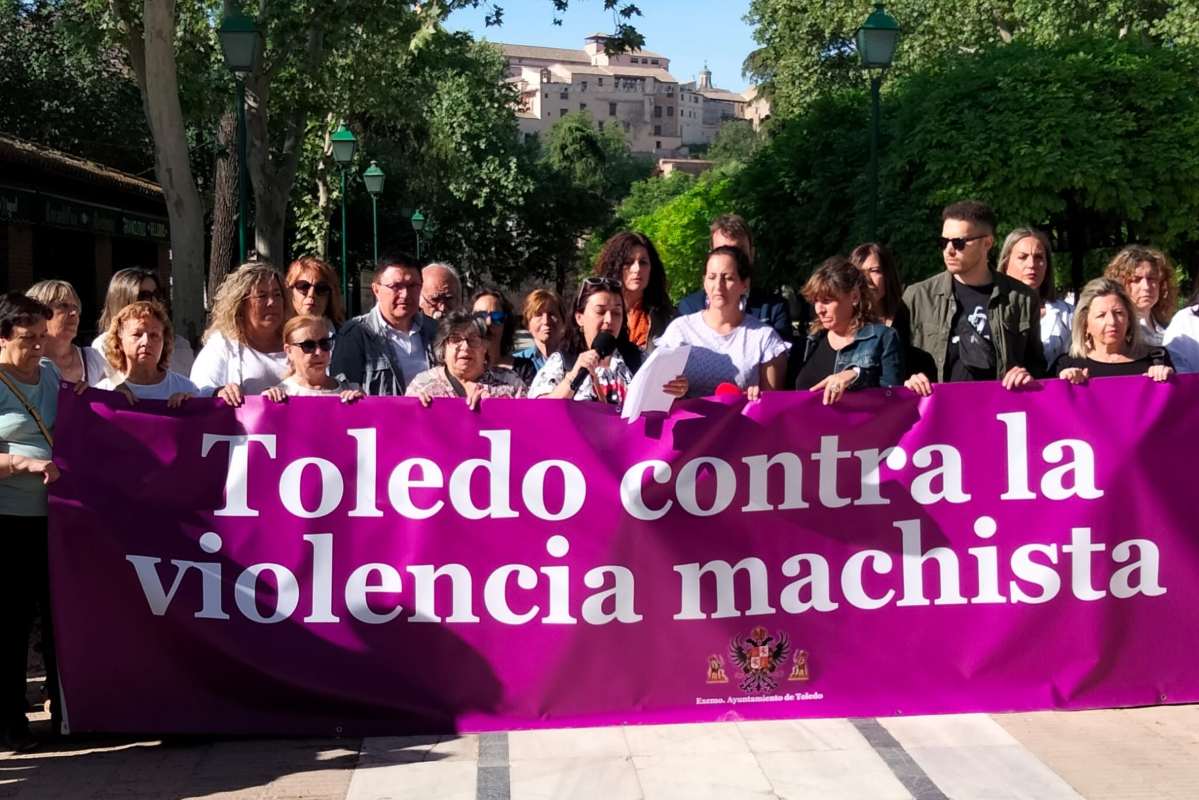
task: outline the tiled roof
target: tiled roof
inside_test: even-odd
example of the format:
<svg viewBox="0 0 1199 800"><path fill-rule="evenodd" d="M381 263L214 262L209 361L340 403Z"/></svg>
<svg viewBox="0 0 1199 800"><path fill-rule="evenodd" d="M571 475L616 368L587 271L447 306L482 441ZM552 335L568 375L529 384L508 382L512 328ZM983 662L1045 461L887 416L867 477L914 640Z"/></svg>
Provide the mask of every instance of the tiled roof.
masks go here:
<svg viewBox="0 0 1199 800"><path fill-rule="evenodd" d="M504 56L511 58L534 58L560 62L590 64L591 60L589 55L582 50L542 47L538 46L496 43L501 49Z"/></svg>
<svg viewBox="0 0 1199 800"><path fill-rule="evenodd" d="M64 152L5 135L0 135L0 163L24 164L34 166L62 176L107 185L114 188L152 197L157 200L162 200L162 191L158 184Z"/></svg>

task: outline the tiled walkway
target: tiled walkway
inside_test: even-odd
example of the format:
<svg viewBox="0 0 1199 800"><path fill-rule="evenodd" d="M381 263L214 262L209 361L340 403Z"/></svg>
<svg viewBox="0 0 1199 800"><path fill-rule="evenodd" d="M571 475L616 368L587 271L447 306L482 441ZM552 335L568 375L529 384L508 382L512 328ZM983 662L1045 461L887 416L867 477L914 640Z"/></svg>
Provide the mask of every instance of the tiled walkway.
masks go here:
<svg viewBox="0 0 1199 800"><path fill-rule="evenodd" d="M84 740L47 748L32 755L0 754L0 797L90 799L235 798L239 800L480 800L712 798L978 799L1194 800L1199 797L1199 705L1134 710L847 720L843 719L510 732L501 734L333 740Z"/></svg>

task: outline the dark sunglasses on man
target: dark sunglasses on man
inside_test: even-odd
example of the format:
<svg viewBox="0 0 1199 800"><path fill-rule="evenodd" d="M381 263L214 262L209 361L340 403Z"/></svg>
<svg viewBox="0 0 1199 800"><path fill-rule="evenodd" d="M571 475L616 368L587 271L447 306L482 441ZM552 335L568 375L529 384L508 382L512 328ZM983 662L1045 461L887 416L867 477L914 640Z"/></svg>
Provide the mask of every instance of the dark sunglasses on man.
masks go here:
<svg viewBox="0 0 1199 800"><path fill-rule="evenodd" d="M329 284L321 282L313 283L303 280L298 280L291 285L291 288L306 297L311 291L315 291L316 295L323 297L331 294L332 288Z"/></svg>
<svg viewBox="0 0 1199 800"><path fill-rule="evenodd" d="M984 238L990 234L979 234L974 236L962 237L938 237L939 247L943 251L947 245L952 245L954 250L958 252L964 251L970 242Z"/></svg>
<svg viewBox="0 0 1199 800"><path fill-rule="evenodd" d="M317 340L307 340L299 342L294 342L288 343L292 346L298 347L306 354L314 354L318 348L323 352L329 352L332 350L334 337L327 337Z"/></svg>

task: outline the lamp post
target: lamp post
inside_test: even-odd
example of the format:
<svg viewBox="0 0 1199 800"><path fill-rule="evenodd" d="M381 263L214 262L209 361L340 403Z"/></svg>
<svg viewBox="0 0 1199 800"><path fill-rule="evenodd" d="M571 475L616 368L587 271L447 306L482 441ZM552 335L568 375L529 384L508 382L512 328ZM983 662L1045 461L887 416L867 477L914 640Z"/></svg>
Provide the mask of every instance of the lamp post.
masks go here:
<svg viewBox="0 0 1199 800"><path fill-rule="evenodd" d="M261 31L253 19L236 11L223 19L218 31L223 56L226 66L234 73L236 85L237 129L239 164L239 201L238 223L239 245L239 263L244 263L247 255L248 182L245 102L245 77L257 66L263 47L263 39Z"/></svg>
<svg viewBox="0 0 1199 800"><path fill-rule="evenodd" d="M339 165L341 172L341 221L342 225L341 240L341 289L343 298L348 296L347 275L347 227L346 204L346 170L352 162L357 146L356 138L343 122L331 138L333 160Z"/></svg>
<svg viewBox="0 0 1199 800"><path fill-rule="evenodd" d="M856 32L856 45L863 67L872 70L871 81L872 113L869 180L870 192L869 239L876 239L878 195L878 160L880 116L880 85L886 69L891 66L900 35L900 26L894 18L887 14L882 2L876 2L874 10Z"/></svg>
<svg viewBox="0 0 1199 800"><path fill-rule="evenodd" d="M416 235L417 249L416 257L419 261L421 257L422 241L422 230L424 229L426 221L425 218L419 210L415 210L411 217L410 221L413 229Z"/></svg>
<svg viewBox="0 0 1199 800"><path fill-rule="evenodd" d="M376 161L372 160L370 166L363 174L363 179L367 192L371 195L372 206L373 252L373 259L377 264L378 258L377 200L377 198L382 193L386 174L378 166Z"/></svg>

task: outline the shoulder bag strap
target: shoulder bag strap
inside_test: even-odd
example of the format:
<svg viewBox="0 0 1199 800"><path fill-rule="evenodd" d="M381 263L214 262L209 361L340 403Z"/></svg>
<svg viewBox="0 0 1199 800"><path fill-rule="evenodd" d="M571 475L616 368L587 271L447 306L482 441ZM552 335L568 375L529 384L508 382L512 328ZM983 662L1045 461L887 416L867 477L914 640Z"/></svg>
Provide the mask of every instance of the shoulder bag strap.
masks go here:
<svg viewBox="0 0 1199 800"><path fill-rule="evenodd" d="M25 409L37 426L50 447L53 448L53 438L38 411L29 401L25 394L19 390L5 373L3 369L0 369L0 379L21 403Z"/></svg>

